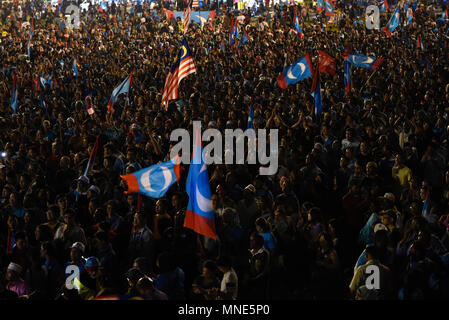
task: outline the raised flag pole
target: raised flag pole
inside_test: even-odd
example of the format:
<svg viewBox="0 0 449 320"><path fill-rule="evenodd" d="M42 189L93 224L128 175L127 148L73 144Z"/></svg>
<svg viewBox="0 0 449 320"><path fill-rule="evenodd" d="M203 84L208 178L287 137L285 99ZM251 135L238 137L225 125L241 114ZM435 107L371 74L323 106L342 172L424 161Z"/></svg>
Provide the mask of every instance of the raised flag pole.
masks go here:
<svg viewBox="0 0 449 320"><path fill-rule="evenodd" d="M361 88L360 87L359 93L363 92L362 91L368 83L373 76L377 71L379 69L376 69L370 76Z"/></svg>

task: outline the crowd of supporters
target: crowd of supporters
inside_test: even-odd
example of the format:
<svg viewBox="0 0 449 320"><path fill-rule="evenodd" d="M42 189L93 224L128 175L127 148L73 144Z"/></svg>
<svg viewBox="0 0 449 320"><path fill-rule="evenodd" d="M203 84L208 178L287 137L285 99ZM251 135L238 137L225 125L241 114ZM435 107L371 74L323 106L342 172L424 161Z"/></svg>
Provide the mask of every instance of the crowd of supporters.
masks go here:
<svg viewBox="0 0 449 320"><path fill-rule="evenodd" d="M232 3L218 9L215 17L203 25L191 23L185 36L198 70L181 81L178 100L171 100L166 111L160 104L164 83L183 36L181 18L168 20L161 4L115 4L106 11L96 4L81 14L81 28L69 30L65 25L64 10L39 0L0 3L0 151L0 299L91 299L114 296L152 300L277 299L433 299L449 297L449 117L449 51L448 22L435 14L435 7L417 5L411 26L399 26L390 38L383 30L368 30L363 24L353 23L363 17L365 7L350 1L337 1L338 22L331 23L310 4L296 7L304 36L301 40L293 31L293 6L261 4L257 10L233 11ZM170 132L178 127L191 131L193 120L201 120L203 128L246 129L249 107L254 108L254 128L279 129L279 169L274 176L259 175L259 165L208 165L217 240L201 236L183 226L188 197L185 191L188 166L183 166L181 178L160 200L124 193L128 188L120 176L170 159ZM314 65L320 49L336 59L336 75L321 74L323 114L315 114L310 77L283 90L275 80L282 70L309 52ZM347 92L344 85L343 53L354 52L385 59L376 72L358 67L352 69L353 91ZM130 92L117 98L114 114L107 114L107 105L113 89L132 72L133 78ZM246 43L229 45L230 22L237 17L250 38ZM366 284L368 265L378 265L380 285L373 288ZM84 176L89 156L97 137L99 146L91 172ZM15 113L10 105L14 73L18 90L18 109ZM73 265L81 271L73 289L65 284ZM382 28L392 13L392 7L380 15ZM31 24L33 29L29 58L26 53ZM76 56L79 74L74 76L71 63ZM52 81L41 87L39 75ZM86 104L93 105L94 114L87 113ZM389 1L391 7L404 4Z"/></svg>

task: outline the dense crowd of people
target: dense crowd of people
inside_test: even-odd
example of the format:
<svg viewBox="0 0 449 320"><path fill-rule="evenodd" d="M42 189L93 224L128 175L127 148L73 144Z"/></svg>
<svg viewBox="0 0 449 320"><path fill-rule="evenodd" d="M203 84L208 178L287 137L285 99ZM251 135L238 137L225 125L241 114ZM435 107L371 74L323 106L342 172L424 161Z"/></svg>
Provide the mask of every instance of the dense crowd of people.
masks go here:
<svg viewBox="0 0 449 320"><path fill-rule="evenodd" d="M363 24L353 23L363 16L364 8L355 2L336 2L339 20L332 24L311 5L296 5L304 36L301 40L293 31L293 6L279 5L237 12L225 7L204 25L190 24L186 37L198 70L181 81L178 100L171 100L166 111L161 105L164 83L183 36L181 19L169 19L160 4L114 5L105 12L97 4L81 15L81 29L67 30L63 11L38 1L1 2L0 11L0 149L3 155L0 164L0 299L99 299L112 296L147 300L286 299L429 299L449 297L449 148L448 20L440 19L427 6L417 5L411 26L399 26L390 38L383 30L367 30ZM170 158L170 132L178 127L192 131L192 121L201 120L203 128L246 129L249 107L254 108L254 128L279 129L279 169L274 176L259 175L259 165L208 165L217 240L204 237L183 226L188 197L185 191L188 165L183 165L181 178L160 200L123 192L128 189L121 176ZM336 58L336 75L321 74L323 113L315 115L310 77L283 90L275 80L282 70L309 52L315 65L319 49ZM385 59L376 72L361 68L352 68L353 91L347 92L344 84L343 53L354 52ZM113 89L132 72L133 76L130 93L119 96L112 114L107 114L107 104ZM245 44L228 45L232 18L239 16L240 32L244 27L250 39ZM374 264L380 268L380 285L375 288L366 285L368 266ZM13 74L17 77L18 109L15 113L10 106ZM98 151L91 171L84 177L89 155L98 137ZM72 282L75 288L65 285L75 265L81 272ZM380 15L382 28L392 13L392 7ZM33 28L29 58L26 53L31 24ZM72 74L72 63L76 56L79 75ZM40 75L49 80L43 88L37 80ZM86 112L91 104L95 113Z"/></svg>

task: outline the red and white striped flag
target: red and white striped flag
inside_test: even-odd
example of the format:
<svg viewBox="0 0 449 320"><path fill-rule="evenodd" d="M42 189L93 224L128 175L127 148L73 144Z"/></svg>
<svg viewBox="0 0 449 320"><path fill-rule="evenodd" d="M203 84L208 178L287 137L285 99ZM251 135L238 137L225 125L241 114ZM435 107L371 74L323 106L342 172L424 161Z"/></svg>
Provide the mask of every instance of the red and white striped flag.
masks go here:
<svg viewBox="0 0 449 320"><path fill-rule="evenodd" d="M190 20L191 10L189 6L187 10L186 9L186 14L184 18L184 33L185 35L187 31L190 23Z"/></svg>
<svg viewBox="0 0 449 320"><path fill-rule="evenodd" d="M192 7L199 7L199 0L193 0L192 5Z"/></svg>
<svg viewBox="0 0 449 320"><path fill-rule="evenodd" d="M187 77L188 75L196 72L194 61L187 43L185 37L182 42L182 45L177 56L176 55L175 61L171 67L164 86L162 97L162 104L165 105L165 109L168 110L168 100L178 99L178 90L179 84L183 78Z"/></svg>

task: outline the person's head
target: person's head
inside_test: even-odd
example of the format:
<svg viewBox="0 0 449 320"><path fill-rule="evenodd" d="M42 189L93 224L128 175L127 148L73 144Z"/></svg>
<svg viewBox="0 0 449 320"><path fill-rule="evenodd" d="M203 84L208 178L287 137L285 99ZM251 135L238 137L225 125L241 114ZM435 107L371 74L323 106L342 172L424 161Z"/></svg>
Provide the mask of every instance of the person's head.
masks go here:
<svg viewBox="0 0 449 320"><path fill-rule="evenodd" d="M26 249L28 244L26 232L18 232L15 236L15 240L16 242L15 247L19 250L24 250Z"/></svg>
<svg viewBox="0 0 449 320"><path fill-rule="evenodd" d="M19 280L23 269L22 266L16 263L11 262L8 266L7 268L6 275L6 280L12 282Z"/></svg>
<svg viewBox="0 0 449 320"><path fill-rule="evenodd" d="M133 268L137 269L141 272L146 275L149 274L150 268L151 268L150 265L149 261L147 257L139 257L135 259L133 263Z"/></svg>
<svg viewBox="0 0 449 320"><path fill-rule="evenodd" d="M150 296L155 290L154 284L152 279L148 277L144 276L137 281L136 287L138 291L141 296Z"/></svg>
<svg viewBox="0 0 449 320"><path fill-rule="evenodd" d="M320 209L317 207L312 207L312 208L308 210L308 215L307 219L309 223L315 223L319 222L320 217L321 213Z"/></svg>
<svg viewBox="0 0 449 320"><path fill-rule="evenodd" d="M220 272L225 273L232 268L232 262L229 256L222 256L218 259L217 264L217 266L220 271Z"/></svg>
<svg viewBox="0 0 449 320"><path fill-rule="evenodd" d="M264 218L262 217L258 217L255 222L256 230L260 233L264 233L269 232L270 228L268 221Z"/></svg>
<svg viewBox="0 0 449 320"><path fill-rule="evenodd" d="M204 262L202 271L202 275L207 278L212 278L216 277L217 267L217 266L215 262L211 260L207 260L209 261Z"/></svg>
<svg viewBox="0 0 449 320"><path fill-rule="evenodd" d="M146 218L144 213L142 212L136 212L134 215L134 220L133 222L135 227L141 228L145 226L146 224Z"/></svg>
<svg viewBox="0 0 449 320"><path fill-rule="evenodd" d="M365 250L366 260L367 261L373 260L377 259L377 250L375 246L371 245L372 246L367 246Z"/></svg>
<svg viewBox="0 0 449 320"><path fill-rule="evenodd" d="M179 209L182 205L182 194L177 192L178 193L174 193L172 197L172 205L175 209Z"/></svg>
<svg viewBox="0 0 449 320"><path fill-rule="evenodd" d="M383 249L387 247L389 240L389 232L386 230L378 230L375 234L375 246L378 248Z"/></svg>
<svg viewBox="0 0 449 320"><path fill-rule="evenodd" d="M139 280L140 279L145 276L141 271L135 268L130 268L126 273L126 279L129 287L132 288L136 286Z"/></svg>
<svg viewBox="0 0 449 320"><path fill-rule="evenodd" d="M319 237L319 244L321 248L326 249L332 248L333 244L333 243L332 239L328 233L324 232L322 232Z"/></svg>
<svg viewBox="0 0 449 320"><path fill-rule="evenodd" d="M394 211L392 210L387 210L383 212L382 212L380 216L381 217L381 221L385 226L394 225L396 221L396 215Z"/></svg>
<svg viewBox="0 0 449 320"><path fill-rule="evenodd" d="M158 201L157 199L155 206L155 210L157 214L162 214L166 212L168 206L167 205L166 201L163 199L159 199Z"/></svg>
<svg viewBox="0 0 449 320"><path fill-rule="evenodd" d="M92 279L96 279L100 274L100 262L98 258L93 256L88 258L87 259L85 265L86 270L88 274Z"/></svg>
<svg viewBox="0 0 449 320"><path fill-rule="evenodd" d="M395 165L399 167L403 165L403 155L399 153L398 153L395 158Z"/></svg>
<svg viewBox="0 0 449 320"><path fill-rule="evenodd" d="M70 208L66 210L63 217L64 217L64 222L69 226L73 226L76 222L76 215L75 211L71 208Z"/></svg>
<svg viewBox="0 0 449 320"><path fill-rule="evenodd" d="M83 253L84 253L85 249L85 247L83 243L79 242L74 242L70 249L70 257L73 262L77 262L81 261Z"/></svg>
<svg viewBox="0 0 449 320"><path fill-rule="evenodd" d="M257 250L263 247L264 245L264 240L263 236L258 233L252 233L250 237L250 249Z"/></svg>
<svg viewBox="0 0 449 320"><path fill-rule="evenodd" d="M46 216L47 220L51 222L56 221L59 216L59 209L57 205L51 205L49 206L48 207L48 211L47 209Z"/></svg>

